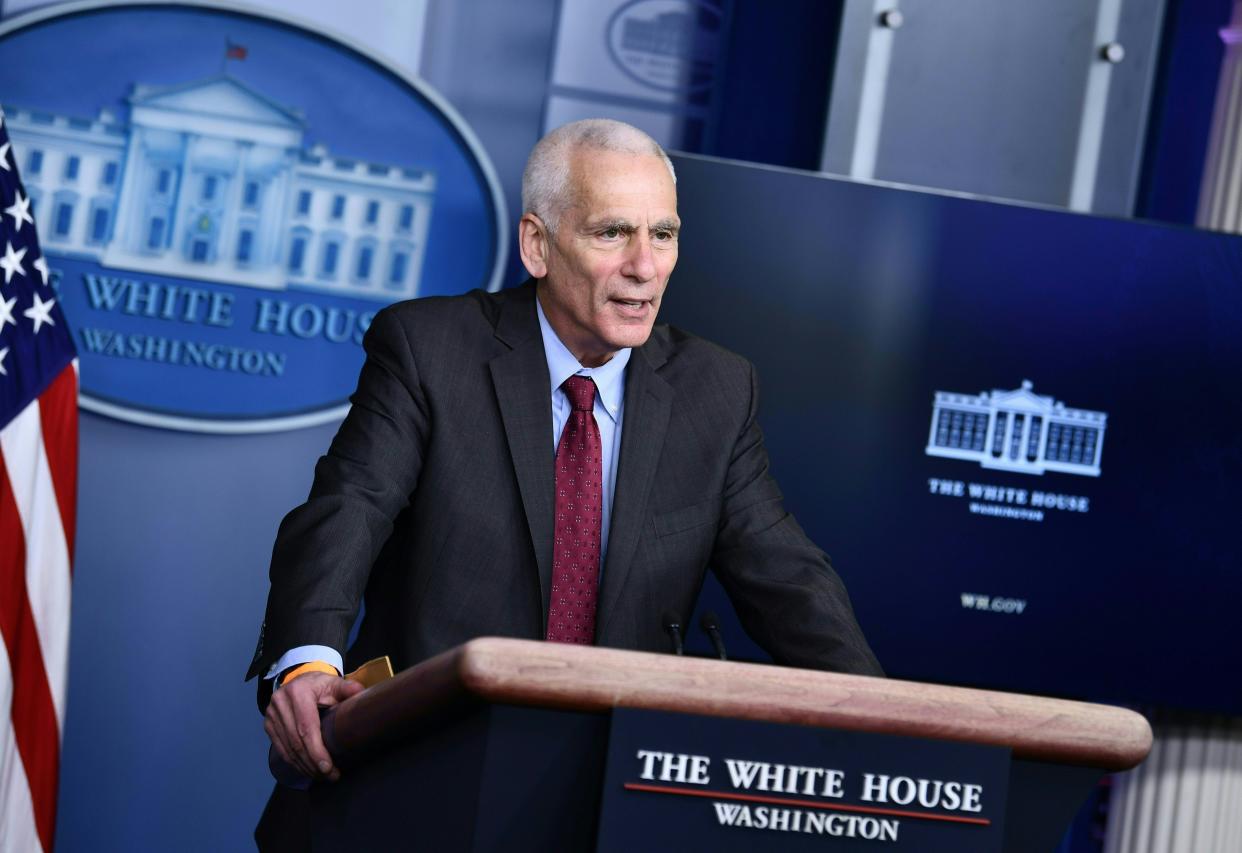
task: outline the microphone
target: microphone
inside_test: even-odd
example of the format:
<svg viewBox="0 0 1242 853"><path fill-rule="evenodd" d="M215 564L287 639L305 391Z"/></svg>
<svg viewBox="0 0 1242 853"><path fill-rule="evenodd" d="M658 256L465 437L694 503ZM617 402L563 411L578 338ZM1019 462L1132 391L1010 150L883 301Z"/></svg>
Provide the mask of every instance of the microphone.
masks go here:
<svg viewBox="0 0 1242 853"><path fill-rule="evenodd" d="M665 630L670 636L672 643L674 653L679 656L684 655L684 650L682 638L682 629L679 618L674 611L670 610L665 610L662 616L662 623Z"/></svg>
<svg viewBox="0 0 1242 853"><path fill-rule="evenodd" d="M700 620L700 627L709 637L721 661L728 661L717 615L711 610L702 613Z"/></svg>

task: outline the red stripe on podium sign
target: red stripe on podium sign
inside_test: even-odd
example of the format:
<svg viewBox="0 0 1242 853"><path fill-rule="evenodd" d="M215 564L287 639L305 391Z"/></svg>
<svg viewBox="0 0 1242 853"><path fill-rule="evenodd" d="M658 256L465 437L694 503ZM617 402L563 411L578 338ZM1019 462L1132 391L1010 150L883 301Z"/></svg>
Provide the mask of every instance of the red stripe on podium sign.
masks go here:
<svg viewBox="0 0 1242 853"><path fill-rule="evenodd" d="M713 799L773 804L790 807L811 808L847 812L881 815L987 826L991 825L990 819L910 811L818 801L786 798L755 794L748 794L652 785L641 783L625 783L624 788L629 790Z"/></svg>

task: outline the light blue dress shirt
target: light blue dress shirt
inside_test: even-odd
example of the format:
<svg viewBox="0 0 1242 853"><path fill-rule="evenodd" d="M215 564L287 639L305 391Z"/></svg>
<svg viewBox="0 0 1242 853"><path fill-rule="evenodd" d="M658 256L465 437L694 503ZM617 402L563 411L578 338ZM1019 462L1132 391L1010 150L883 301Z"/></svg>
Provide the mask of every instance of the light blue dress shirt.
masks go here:
<svg viewBox="0 0 1242 853"><path fill-rule="evenodd" d="M550 379L549 391L553 425L550 464L554 461L557 445L572 408L567 396L560 387L569 376L580 375L593 379L597 389L594 405L594 416L600 432L602 452L603 511L601 537L601 575L607 552L612 506L616 480L616 464L620 451L623 420L625 370L632 353L630 348L621 349L605 364L596 368L583 367L559 338L549 323L540 304L536 298L537 315ZM273 678L288 668L312 661L323 661L344 674L342 654L327 646L307 645L291 649L269 668L264 678Z"/></svg>

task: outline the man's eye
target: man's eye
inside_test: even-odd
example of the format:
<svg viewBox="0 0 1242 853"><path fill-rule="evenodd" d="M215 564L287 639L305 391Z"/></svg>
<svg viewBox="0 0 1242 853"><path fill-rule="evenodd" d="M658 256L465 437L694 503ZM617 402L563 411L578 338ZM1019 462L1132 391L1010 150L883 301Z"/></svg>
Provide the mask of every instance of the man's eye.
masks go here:
<svg viewBox="0 0 1242 853"><path fill-rule="evenodd" d="M615 239L620 236L620 230L614 227L605 230L600 234L607 239Z"/></svg>

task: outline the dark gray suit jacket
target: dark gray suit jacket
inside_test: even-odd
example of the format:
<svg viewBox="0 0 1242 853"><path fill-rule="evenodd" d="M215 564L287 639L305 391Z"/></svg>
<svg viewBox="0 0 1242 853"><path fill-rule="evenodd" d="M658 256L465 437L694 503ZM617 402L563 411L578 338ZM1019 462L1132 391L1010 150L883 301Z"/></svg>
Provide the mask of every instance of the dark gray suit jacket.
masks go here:
<svg viewBox="0 0 1242 853"><path fill-rule="evenodd" d="M247 677L263 673L283 652L306 643L344 648L361 600L367 611L346 667L387 653L398 670L480 635L544 637L551 575L554 470L549 376L535 309L535 286L529 283L514 290L398 303L378 313L364 341L367 357L348 415L316 471L309 500L284 518L273 552L265 626ZM660 615L669 608L688 619L708 567L720 578L748 632L778 663L867 674L881 671L853 616L845 589L826 558L784 509L756 423L756 379L752 366L740 356L661 324L630 358L625 389L624 423L606 561L601 578L596 644L649 651L668 650Z"/></svg>

